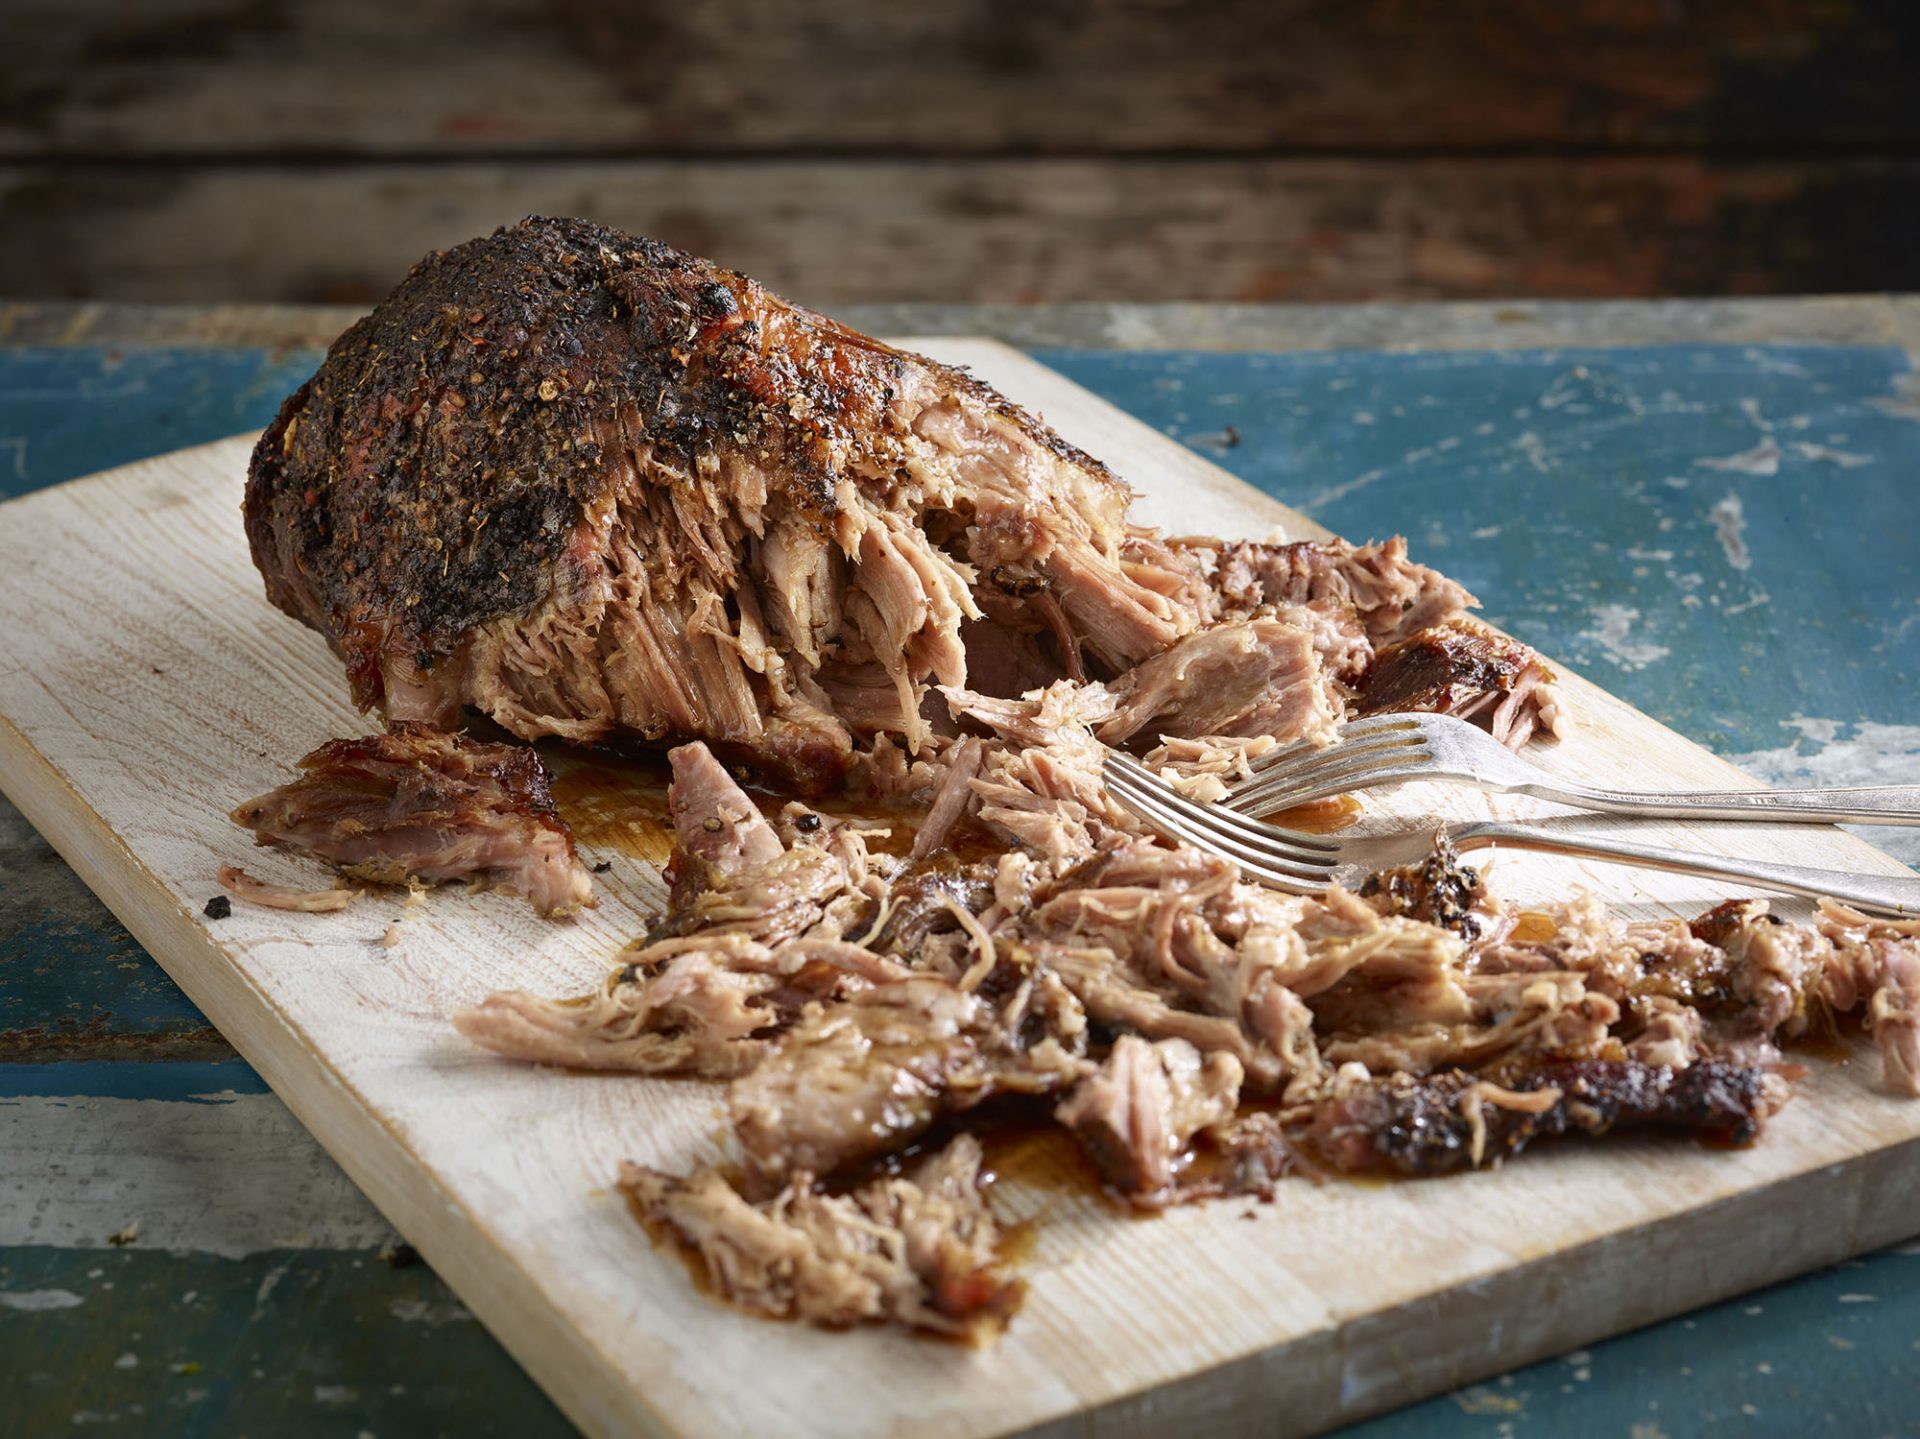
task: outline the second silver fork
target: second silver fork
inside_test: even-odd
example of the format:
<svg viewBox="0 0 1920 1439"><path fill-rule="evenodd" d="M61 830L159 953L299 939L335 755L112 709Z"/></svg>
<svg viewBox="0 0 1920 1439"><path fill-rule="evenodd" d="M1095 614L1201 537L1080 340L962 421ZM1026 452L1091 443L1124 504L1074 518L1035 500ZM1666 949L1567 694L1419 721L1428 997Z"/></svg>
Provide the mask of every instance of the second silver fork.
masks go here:
<svg viewBox="0 0 1920 1439"><path fill-rule="evenodd" d="M1457 782L1492 791L1524 794L1586 810L1674 818L1920 825L1920 786L1643 792L1592 787L1553 777L1466 721L1430 713L1370 716L1347 724L1333 746L1317 746L1303 742L1271 751L1251 762L1252 775L1230 788L1222 803L1241 813L1262 814L1351 791L1417 780Z"/></svg>
<svg viewBox="0 0 1920 1439"><path fill-rule="evenodd" d="M1102 769L1109 793L1126 809L1160 833L1232 861L1249 880L1293 893L1320 894L1336 883L1353 889L1380 866L1380 839L1311 835L1285 830L1220 805L1208 805L1190 799L1131 756L1109 750ZM1920 877L1861 874L1669 849L1618 838L1498 822L1445 825L1443 834L1461 850L1497 845L1745 881L1788 893L1830 897L1872 912L1908 916L1920 911ZM1398 839L1428 842L1432 837L1403 835Z"/></svg>

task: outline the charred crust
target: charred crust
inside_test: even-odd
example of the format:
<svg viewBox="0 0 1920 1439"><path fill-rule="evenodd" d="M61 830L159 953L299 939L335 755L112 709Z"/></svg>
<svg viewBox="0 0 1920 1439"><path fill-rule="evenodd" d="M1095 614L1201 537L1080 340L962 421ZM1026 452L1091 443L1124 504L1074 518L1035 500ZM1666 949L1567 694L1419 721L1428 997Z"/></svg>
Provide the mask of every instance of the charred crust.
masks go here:
<svg viewBox="0 0 1920 1439"><path fill-rule="evenodd" d="M1747 924L1764 920L1775 925L1783 923L1780 918L1765 911L1764 901L1737 898L1725 901L1689 922L1688 928L1694 938L1723 949L1738 930Z"/></svg>
<svg viewBox="0 0 1920 1439"><path fill-rule="evenodd" d="M1472 942L1482 931L1482 917L1476 910L1487 897L1479 870L1462 864L1451 840L1443 830L1436 837L1432 852L1418 864L1382 870L1368 876L1357 893L1371 902L1374 908L1384 914L1404 916L1450 930Z"/></svg>
<svg viewBox="0 0 1920 1439"><path fill-rule="evenodd" d="M1417 711L1448 713L1465 700L1484 694L1511 692L1524 669L1536 659L1530 648L1469 620L1457 619L1433 626L1378 652L1358 692L1358 709L1365 714Z"/></svg>
<svg viewBox="0 0 1920 1439"><path fill-rule="evenodd" d="M824 531L837 511L837 485L846 474L891 474L906 451L891 406L913 365L933 375L937 388L973 395L1077 463L1100 470L971 377L900 352L770 295L751 280L658 243L578 220L535 217L422 260L379 306L335 341L320 369L287 400L252 455L246 501L248 539L274 604L322 631L347 661L356 700L367 706L383 701L383 664L398 655L425 671L456 652L467 633L492 620L524 614L572 581L570 554L634 457L692 476L703 460L738 455L766 469L782 499Z"/></svg>
<svg viewBox="0 0 1920 1439"><path fill-rule="evenodd" d="M1755 1138L1766 1113L1765 1072L1761 1067L1709 1058L1680 1070L1628 1060L1532 1060L1483 1072L1456 1069L1425 1077L1401 1075L1380 1083L1360 1103L1348 1103L1346 1121L1367 1131L1367 1164L1419 1177L1473 1167L1477 1130L1460 1103L1469 1087L1482 1079L1522 1094L1553 1088L1559 1093L1553 1105L1535 1112L1488 1105L1481 1108L1480 1163L1511 1158L1535 1140L1575 1132L1599 1135L1621 1126L1649 1126L1694 1131L1737 1145Z"/></svg>

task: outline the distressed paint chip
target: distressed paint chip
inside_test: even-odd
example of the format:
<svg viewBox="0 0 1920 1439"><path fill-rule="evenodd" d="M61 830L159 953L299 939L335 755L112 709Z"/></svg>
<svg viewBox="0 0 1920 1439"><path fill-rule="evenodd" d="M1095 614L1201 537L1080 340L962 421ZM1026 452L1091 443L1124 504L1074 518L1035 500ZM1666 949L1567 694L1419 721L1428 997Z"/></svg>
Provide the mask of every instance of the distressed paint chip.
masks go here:
<svg viewBox="0 0 1920 1439"><path fill-rule="evenodd" d="M43 1289L24 1291L0 1291L0 1308L29 1313L53 1311L79 1307L84 1301L80 1295L65 1289Z"/></svg>

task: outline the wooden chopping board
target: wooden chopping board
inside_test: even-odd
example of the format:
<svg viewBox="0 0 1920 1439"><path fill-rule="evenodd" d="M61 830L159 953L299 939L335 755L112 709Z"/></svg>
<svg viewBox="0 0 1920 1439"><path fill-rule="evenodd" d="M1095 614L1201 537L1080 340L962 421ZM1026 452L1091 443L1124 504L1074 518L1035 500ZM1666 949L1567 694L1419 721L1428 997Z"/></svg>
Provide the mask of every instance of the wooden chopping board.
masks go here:
<svg viewBox="0 0 1920 1439"><path fill-rule="evenodd" d="M1731 1153L1647 1135L1546 1149L1501 1172L1382 1186L1288 1182L1271 1204L1223 1203L1133 1221L1034 1164L1015 1164L994 1202L1010 1218L1035 1218L1027 1304L999 1346L975 1352L886 1331L830 1333L746 1318L700 1295L677 1259L653 1249L610 1186L622 1157L680 1168L715 1151L717 1089L692 1083L562 1074L489 1059L451 1033L447 1014L502 986L563 995L594 985L661 895L642 840L599 852L606 826L582 825L590 858L611 860L598 909L572 926L542 923L509 896L437 893L422 910L378 894L337 915L289 915L242 906L218 924L201 917L219 865L242 861L263 878L311 883L315 867L253 849L224 816L230 805L285 778L289 762L325 737L366 729L323 642L267 605L247 554L238 511L250 436L142 462L0 506L0 785L574 1420L592 1434L984 1435L1033 1428L1059 1434L1300 1433L1356 1418L1920 1231L1920 1105L1880 1091L1878 1058L1863 1050L1812 1059L1798 1096L1755 1148ZM1135 483L1147 518L1178 532L1317 535L1320 529L1015 351L982 340L902 342L977 371ZM1541 760L1571 778L1690 787L1746 782L1734 769L1580 679L1569 680L1580 727ZM1503 895L1545 898L1584 886L1631 914L1692 914L1735 891L1714 881L1503 853L1492 878ZM1638 823L1637 833L1677 845L1869 872L1902 873L1897 862L1837 829ZM1535 803L1418 785L1369 799L1369 827L1548 812ZM593 764L561 757L560 792L578 806L593 799Z"/></svg>

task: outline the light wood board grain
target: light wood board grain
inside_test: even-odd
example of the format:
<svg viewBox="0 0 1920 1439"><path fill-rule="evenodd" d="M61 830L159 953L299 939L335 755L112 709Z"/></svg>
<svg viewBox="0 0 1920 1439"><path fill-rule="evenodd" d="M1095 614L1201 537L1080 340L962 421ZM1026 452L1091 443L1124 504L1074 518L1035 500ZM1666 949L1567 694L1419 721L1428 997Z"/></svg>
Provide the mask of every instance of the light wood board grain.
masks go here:
<svg viewBox="0 0 1920 1439"><path fill-rule="evenodd" d="M609 1187L623 1156L679 1167L715 1151L716 1090L695 1084L567 1075L490 1060L450 1032L448 1013L503 985L563 994L589 986L658 900L657 879L639 862L617 857L597 909L575 925L542 924L507 896L443 893L405 921L396 949L377 943L403 903L376 895L337 915L293 916L241 906L217 925L200 917L219 865L241 859L269 879L313 876L299 861L252 852L223 815L321 738L365 728L322 641L265 604L237 513L249 440L240 438L140 463L0 506L0 784L573 1419L592 1434L980 1435L1037 1427L1059 1434L1299 1433L1365 1414L1920 1230L1920 1107L1880 1091L1876 1058L1818 1063L1758 1147L1733 1153L1641 1137L1552 1149L1501 1172L1380 1188L1288 1183L1272 1205L1220 1204L1132 1222L1087 1197L1004 1185L997 1200L1010 1216L1040 1216L1027 1305L1000 1346L975 1353L880 1330L838 1334L752 1320L711 1304L647 1241ZM1319 533L1235 479L1010 349L980 341L924 340L914 346L975 368L1136 483L1147 517L1180 531ZM1575 678L1581 728L1543 760L1568 775L1696 786L1740 777L1711 755ZM1507 895L1547 897L1580 884L1635 912L1695 912L1729 892L1711 881L1502 854L1493 879ZM1835 829L1642 825L1676 844L1874 872L1899 872L1896 862ZM1543 811L1532 803L1415 786L1373 800L1368 824Z"/></svg>

